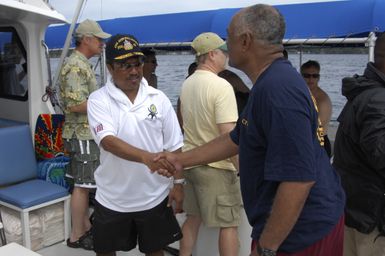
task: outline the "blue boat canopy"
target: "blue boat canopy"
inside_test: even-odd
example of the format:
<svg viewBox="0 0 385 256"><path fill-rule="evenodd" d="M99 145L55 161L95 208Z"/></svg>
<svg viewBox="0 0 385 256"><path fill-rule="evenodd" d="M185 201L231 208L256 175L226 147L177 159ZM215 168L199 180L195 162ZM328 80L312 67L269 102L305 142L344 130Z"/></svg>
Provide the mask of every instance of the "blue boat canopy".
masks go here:
<svg viewBox="0 0 385 256"><path fill-rule="evenodd" d="M385 30L385 0L336 0L334 1L326 1L295 4L284 4L276 6L284 16L286 21L286 31L285 38L286 42L292 40L326 39L335 38L368 37L370 32L381 32ZM135 35L142 45L164 46L171 45L188 45L199 33L212 31L227 39L226 29L232 17L240 8L213 10L179 13L120 18L99 21L104 31L113 34L122 33ZM48 28L46 35L46 43L51 49L63 47L69 25L62 25Z"/></svg>

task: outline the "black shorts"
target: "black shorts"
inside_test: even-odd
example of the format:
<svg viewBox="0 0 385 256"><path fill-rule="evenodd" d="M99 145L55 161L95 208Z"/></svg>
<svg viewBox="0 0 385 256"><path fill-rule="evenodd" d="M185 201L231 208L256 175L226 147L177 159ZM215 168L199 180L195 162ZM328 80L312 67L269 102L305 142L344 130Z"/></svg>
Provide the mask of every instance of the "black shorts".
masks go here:
<svg viewBox="0 0 385 256"><path fill-rule="evenodd" d="M158 251L170 244L182 238L182 233L178 223L174 215L172 207L167 207L167 203L168 197L162 203L151 209L143 211L124 213L111 210L103 206L96 201L95 206L93 226L94 252L99 253L108 253L118 251L129 251L136 247L137 243L139 244L139 250L143 253L150 253Z"/></svg>

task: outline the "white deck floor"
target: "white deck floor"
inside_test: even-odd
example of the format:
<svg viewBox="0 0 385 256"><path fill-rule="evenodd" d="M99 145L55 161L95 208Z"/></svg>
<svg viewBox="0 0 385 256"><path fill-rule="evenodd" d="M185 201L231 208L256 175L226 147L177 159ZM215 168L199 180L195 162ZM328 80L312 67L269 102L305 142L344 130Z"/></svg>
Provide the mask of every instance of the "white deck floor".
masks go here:
<svg viewBox="0 0 385 256"><path fill-rule="evenodd" d="M59 243L52 246L44 248L44 249L37 251L37 253L42 255L43 256L95 256L95 252L81 249L75 249L67 247L64 243ZM118 251L117 256L139 256L146 255L141 253L138 249L135 249L129 252L119 252ZM165 256L167 256L172 255L165 252Z"/></svg>
<svg viewBox="0 0 385 256"><path fill-rule="evenodd" d="M198 237L197 243L193 252L193 255L204 256L219 256L218 247L217 249L219 230L218 228L209 228L201 226ZM95 256L95 253L92 251L88 251L81 249L74 249L67 247L64 243L61 243L42 249L36 252L44 256ZM241 224L238 229L240 245L240 250L239 255L249 255L250 249L251 240L250 236L251 232L251 228L248 223L244 211L241 211ZM145 255L141 253L136 249L129 252L118 252L116 256L140 256ZM185 218L184 214L177 214L177 219L180 224L182 224ZM179 244L180 243L176 242L170 245L173 248L179 248ZM171 254L165 252L165 256L171 256Z"/></svg>

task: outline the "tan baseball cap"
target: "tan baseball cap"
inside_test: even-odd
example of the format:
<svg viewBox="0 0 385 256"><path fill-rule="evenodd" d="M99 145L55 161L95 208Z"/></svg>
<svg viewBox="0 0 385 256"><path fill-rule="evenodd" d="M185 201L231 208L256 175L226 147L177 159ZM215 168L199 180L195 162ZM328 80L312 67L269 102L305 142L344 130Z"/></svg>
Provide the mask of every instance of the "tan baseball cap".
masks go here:
<svg viewBox="0 0 385 256"><path fill-rule="evenodd" d="M111 34L105 33L101 28L99 24L95 21L88 19L85 20L79 24L75 32L75 34L78 38L79 37L87 35L92 35L99 38L104 39L111 37Z"/></svg>
<svg viewBox="0 0 385 256"><path fill-rule="evenodd" d="M227 51L227 43L216 34L211 32L206 32L197 36L193 41L191 45L194 50L195 50L196 54L196 56L201 56L199 55L205 54L216 49L220 49L224 51Z"/></svg>

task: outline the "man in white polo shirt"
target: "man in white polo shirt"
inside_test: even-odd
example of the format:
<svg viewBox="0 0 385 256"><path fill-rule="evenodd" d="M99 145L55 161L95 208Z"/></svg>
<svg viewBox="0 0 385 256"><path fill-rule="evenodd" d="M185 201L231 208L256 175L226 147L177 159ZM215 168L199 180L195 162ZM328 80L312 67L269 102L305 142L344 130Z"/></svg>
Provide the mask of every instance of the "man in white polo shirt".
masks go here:
<svg viewBox="0 0 385 256"><path fill-rule="evenodd" d="M95 180L97 185L94 230L94 249L98 255L115 255L116 250L128 251L136 247L138 241L140 251L148 255L163 255L162 248L171 243L180 239L182 235L170 204L172 200L176 200L176 210L180 212L183 195L183 180L175 176L173 189L171 179L150 172L155 170L171 167L166 160L159 164L153 162L155 152L164 151L179 151L183 144L183 139L176 115L168 98L161 91L149 86L143 76L143 68L144 58L137 41L132 35L115 35L106 44L106 55L107 65L111 78L104 87L92 93L88 100L88 117L93 136L101 151L99 168L95 171Z"/></svg>

